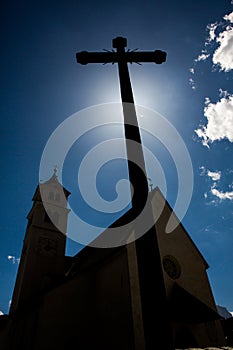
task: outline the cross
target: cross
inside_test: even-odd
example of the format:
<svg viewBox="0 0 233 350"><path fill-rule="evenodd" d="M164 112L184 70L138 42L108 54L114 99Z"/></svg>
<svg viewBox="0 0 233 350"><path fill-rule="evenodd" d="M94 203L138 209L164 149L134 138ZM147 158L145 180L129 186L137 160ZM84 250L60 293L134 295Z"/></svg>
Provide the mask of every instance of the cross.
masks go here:
<svg viewBox="0 0 233 350"><path fill-rule="evenodd" d="M148 196L148 184L147 180L140 133L136 113L128 68L128 63L155 62L153 63L160 64L166 61L166 53L160 50L142 52L134 50L124 50L127 46L127 39L122 37L117 37L112 40L113 48L117 51L95 52L91 52L83 51L76 54L77 62L83 65L90 63L117 63L118 67L124 120L125 137L128 165L129 178L134 190L132 194L132 207L129 213L129 219L133 219L137 217L143 208ZM169 318L166 294L160 255L156 233L154 225L146 234L135 241L136 250L138 265L138 273L140 288L145 349L174 350L172 331ZM140 145L135 156L135 148L130 140L134 141ZM140 167L136 166L134 161L135 157ZM152 211L150 215L152 219Z"/></svg>
<svg viewBox="0 0 233 350"><path fill-rule="evenodd" d="M151 183L152 179L148 177L149 178L147 178L150 183L148 184L149 186L150 191L153 191L153 185L152 181Z"/></svg>
<svg viewBox="0 0 233 350"><path fill-rule="evenodd" d="M119 72L121 95L123 107L126 147L127 153L129 178L134 190L132 197L132 206L131 213L135 218L140 213L146 201L148 193L148 186L146 176L145 165L142 148L140 146L136 156L138 164L140 164L140 168L135 166L135 163L128 160L135 159L135 148L130 140L134 141L141 146L141 140L135 108L133 95L127 63L131 63L152 62L160 64L166 61L166 52L159 50L145 52L125 50L127 46L127 39L122 37L118 37L112 40L113 47L117 51L95 52L91 52L83 51L76 54L77 62L83 65L90 63L117 63Z"/></svg>
<svg viewBox="0 0 233 350"><path fill-rule="evenodd" d="M54 165L54 175L57 176L58 166L59 165Z"/></svg>

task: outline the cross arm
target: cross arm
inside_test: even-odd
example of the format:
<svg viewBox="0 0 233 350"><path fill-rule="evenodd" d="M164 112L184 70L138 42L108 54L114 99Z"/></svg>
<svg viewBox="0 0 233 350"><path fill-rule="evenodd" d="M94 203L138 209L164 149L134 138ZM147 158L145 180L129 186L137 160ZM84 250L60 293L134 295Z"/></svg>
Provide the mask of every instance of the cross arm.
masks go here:
<svg viewBox="0 0 233 350"><path fill-rule="evenodd" d="M118 52L92 52L82 51L77 53L76 56L77 62L83 65L90 63L117 63L123 61L130 63L153 62L157 64L160 64L166 61L166 56L167 56L166 52L159 50L153 51L147 51L141 52L129 51L120 53Z"/></svg>

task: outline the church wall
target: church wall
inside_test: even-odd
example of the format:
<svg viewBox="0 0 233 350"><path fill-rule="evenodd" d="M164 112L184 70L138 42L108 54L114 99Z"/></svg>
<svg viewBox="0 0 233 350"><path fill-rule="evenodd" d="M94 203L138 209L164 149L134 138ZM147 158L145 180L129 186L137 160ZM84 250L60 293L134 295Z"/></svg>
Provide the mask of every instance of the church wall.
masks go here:
<svg viewBox="0 0 233 350"><path fill-rule="evenodd" d="M167 273L163 266L163 271L165 284L168 300L172 292L172 289L175 282L191 294L216 311L216 306L206 270L208 266L204 259L201 255L181 224L177 225L173 232L169 233L166 233L166 226L171 214L171 210L166 202L165 204L164 199L159 192L156 192L152 200L153 210L162 211L156 223L156 229L161 255L162 265L164 257L171 256L175 258L174 262L179 264L180 270L180 276L173 278ZM185 329L191 333L196 343L196 346L224 345L224 338L222 328L219 319L215 321L200 323L187 323L180 324L176 322L173 322L173 328L176 334L178 334L180 329ZM176 215L172 213L174 222L178 222Z"/></svg>
<svg viewBox="0 0 233 350"><path fill-rule="evenodd" d="M97 340L99 345L101 343L101 349L134 349L133 344L133 331L132 316L129 277L128 270L127 253L126 248L124 248L108 261L96 270L96 314L100 316L100 321L102 325L98 330Z"/></svg>
<svg viewBox="0 0 233 350"><path fill-rule="evenodd" d="M45 285L50 277L55 275L60 276L64 275L64 254L65 240L63 234L35 227L30 227L27 232L28 232L27 240L25 240L19 268L20 274L18 274L11 307L12 311L17 306L19 294L21 297L21 301L26 300L31 295L39 292ZM44 246L49 241L54 242L56 251L52 250L48 251L44 250ZM59 244L59 240L63 243ZM28 278L29 275L32 278ZM18 292L20 289L20 295Z"/></svg>
<svg viewBox="0 0 233 350"><path fill-rule="evenodd" d="M126 251L122 250L121 252L113 256L108 260L81 273L64 284L45 294L38 315L37 326L37 330L35 338L36 350L49 350L53 349L60 350L67 348L71 345L80 349L118 349L133 349L132 319L131 315L129 285L127 263Z"/></svg>
<svg viewBox="0 0 233 350"><path fill-rule="evenodd" d="M162 213L156 223L156 227L161 255L161 261L167 255L175 257L181 269L180 277L173 279L163 270L168 297L170 295L172 287L175 282L212 308L215 310L215 303L209 283L208 277L206 271L206 263L197 249L190 239L182 226L183 225L178 225L172 233L166 233L166 226L171 214L171 210L167 204L165 204ZM164 204L164 200L159 193L156 193L152 201L152 203L154 210L161 210ZM174 222L177 222L176 215L172 213Z"/></svg>
<svg viewBox="0 0 233 350"><path fill-rule="evenodd" d="M90 345L92 342L90 331L93 327L93 303L92 292L94 289L94 281L92 273L86 271L85 275L82 274L49 292L44 295L43 301L39 311L37 332L35 341L36 345L35 349L45 350L50 349L63 349L85 343Z"/></svg>
<svg viewBox="0 0 233 350"><path fill-rule="evenodd" d="M213 321L215 320L203 323L198 323L178 322L174 322L173 325L174 330L176 347L179 348L202 347L202 348L206 347L221 346L225 344L224 340L221 338L223 337L221 325L219 321ZM193 339L193 343L190 343L190 338ZM187 334L188 336L189 339L187 339Z"/></svg>

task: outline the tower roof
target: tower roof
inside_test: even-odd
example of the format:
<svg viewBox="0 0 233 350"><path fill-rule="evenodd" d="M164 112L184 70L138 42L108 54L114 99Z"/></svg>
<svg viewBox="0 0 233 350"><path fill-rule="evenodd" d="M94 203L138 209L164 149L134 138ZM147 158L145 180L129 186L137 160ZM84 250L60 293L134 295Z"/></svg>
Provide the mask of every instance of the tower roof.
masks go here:
<svg viewBox="0 0 233 350"><path fill-rule="evenodd" d="M56 187L61 189L63 190L66 197L67 199L70 194L71 194L59 181L57 174L57 166L55 166L54 169L54 171L52 175L48 180L44 182L40 182L40 183L37 187L33 197L32 199L33 201L37 200L39 200L40 202L41 198L40 188L52 187Z"/></svg>
<svg viewBox="0 0 233 350"><path fill-rule="evenodd" d="M58 170L57 166L54 166L54 170L53 174L50 179L49 179L46 181L42 183L40 183L40 186L49 185L56 185L56 184L62 187L66 195L69 196L70 194L70 193L59 181L57 174L57 170Z"/></svg>
<svg viewBox="0 0 233 350"><path fill-rule="evenodd" d="M57 174L57 166L54 166L54 172L50 179L44 182L43 184L56 183L60 184L61 185L59 182Z"/></svg>

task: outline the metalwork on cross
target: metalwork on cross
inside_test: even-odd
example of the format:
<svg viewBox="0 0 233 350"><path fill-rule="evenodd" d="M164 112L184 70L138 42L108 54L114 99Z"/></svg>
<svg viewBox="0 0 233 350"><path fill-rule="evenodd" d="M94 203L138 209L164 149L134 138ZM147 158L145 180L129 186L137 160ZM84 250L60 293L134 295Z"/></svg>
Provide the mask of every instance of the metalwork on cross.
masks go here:
<svg viewBox="0 0 233 350"><path fill-rule="evenodd" d="M124 220L131 222L140 214L143 209L148 197L148 183L147 179L141 139L132 90L128 68L128 63L133 63L152 62L160 64L166 61L166 53L162 51L158 50L150 52L142 52L134 50L124 50L127 46L127 39L122 37L118 37L113 40L113 47L117 51L95 52L91 52L83 51L76 54L77 62L83 65L90 63L117 63L118 65L124 122L125 140L126 145L129 179L133 187L133 192L131 189L132 201L132 207L124 216ZM135 319L136 325L139 320L137 315L141 314L141 328L135 327L135 343L137 336L141 339L139 344L135 344L135 349L146 350L154 349L165 350L174 350L174 345L168 307L160 254L155 225L151 205L148 210L147 220L152 223L150 229L142 237L136 235L140 229L137 225L133 227L136 237L141 237L135 240L135 247L137 259L137 271L138 275L141 310L136 310ZM139 329L143 329L142 333Z"/></svg>
<svg viewBox="0 0 233 350"><path fill-rule="evenodd" d="M130 50L124 51L127 46L127 39L122 37L118 37L112 40L113 47L117 51L111 50L113 51L99 52L92 52L82 51L76 54L76 58L78 63L85 65L89 63L101 63L105 64L110 63L118 63L119 72L120 78L120 82L122 102L130 103L134 103L133 95L129 76L127 63L136 63L140 64L143 62L161 64L166 61L166 52L159 50L142 52L134 50Z"/></svg>
<svg viewBox="0 0 233 350"><path fill-rule="evenodd" d="M115 64L113 63L118 63L123 60L127 62L133 64L131 63L153 62L157 64L160 64L166 61L166 56L167 56L166 52L160 50L150 51L146 51L142 52L135 50L130 50L124 51L127 46L127 39L122 37L118 37L112 40L113 48L117 50L108 51L104 50L107 52L91 52L83 51L76 54L77 62L81 64L85 65L89 63L101 63L105 64L110 63Z"/></svg>

